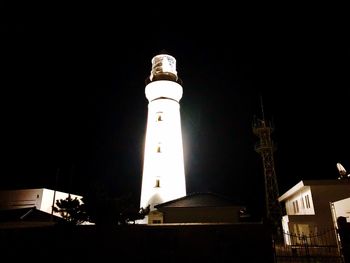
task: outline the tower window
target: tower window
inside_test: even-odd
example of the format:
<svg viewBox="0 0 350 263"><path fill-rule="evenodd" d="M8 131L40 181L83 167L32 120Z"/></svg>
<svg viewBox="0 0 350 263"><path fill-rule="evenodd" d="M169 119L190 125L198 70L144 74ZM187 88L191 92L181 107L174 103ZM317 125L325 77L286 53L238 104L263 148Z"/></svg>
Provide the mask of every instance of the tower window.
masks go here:
<svg viewBox="0 0 350 263"><path fill-rule="evenodd" d="M163 121L163 112L157 112L156 115L156 122L160 122Z"/></svg>
<svg viewBox="0 0 350 263"><path fill-rule="evenodd" d="M158 179L156 179L155 187L158 188L160 187L160 180Z"/></svg>
<svg viewBox="0 0 350 263"><path fill-rule="evenodd" d="M159 144L156 149L157 154L158 153L161 153L161 148Z"/></svg>

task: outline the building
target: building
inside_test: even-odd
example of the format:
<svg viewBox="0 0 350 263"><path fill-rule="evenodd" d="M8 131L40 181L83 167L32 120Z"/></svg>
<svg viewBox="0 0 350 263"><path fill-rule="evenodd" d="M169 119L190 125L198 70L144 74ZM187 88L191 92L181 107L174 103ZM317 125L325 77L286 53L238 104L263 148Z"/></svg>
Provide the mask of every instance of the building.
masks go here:
<svg viewBox="0 0 350 263"><path fill-rule="evenodd" d="M166 223L240 223L240 213L243 207L224 197L213 193L195 193L154 206L157 210L152 211L149 215L149 224Z"/></svg>
<svg viewBox="0 0 350 263"><path fill-rule="evenodd" d="M336 244L337 241L334 229L334 218L335 209L339 212L345 213L345 211L349 211L350 183L349 181L332 180L303 180L294 186L277 199L285 204L286 215L283 216L282 221L282 225L284 233L294 233L298 235L315 236L330 231L332 238L331 243ZM285 243L290 244L290 239L285 239ZM345 199L340 203L336 202L343 199Z"/></svg>
<svg viewBox="0 0 350 263"><path fill-rule="evenodd" d="M345 217L348 224L349 222L350 224L350 197L347 198L335 201L330 203L333 220L335 223L336 225L336 220L340 217Z"/></svg>
<svg viewBox="0 0 350 263"><path fill-rule="evenodd" d="M50 189L44 188L39 188L35 189L8 190L0 191L0 210L9 210L29 208L34 208L37 210L60 217L60 214L52 211L52 206L55 205L56 207L56 200L65 199L68 197L69 193L59 191L55 191ZM82 196L70 194L73 199L76 198L80 199Z"/></svg>
<svg viewBox="0 0 350 263"><path fill-rule="evenodd" d="M177 75L175 58L166 54L160 54L152 58L152 68L150 76L146 81L145 94L149 102L148 107L148 113L145 143L141 196L140 207L144 208L150 205L150 211L154 210L155 205L185 196L186 192L185 176L182 139L180 112L180 106L179 102L182 97L183 91L180 80Z"/></svg>

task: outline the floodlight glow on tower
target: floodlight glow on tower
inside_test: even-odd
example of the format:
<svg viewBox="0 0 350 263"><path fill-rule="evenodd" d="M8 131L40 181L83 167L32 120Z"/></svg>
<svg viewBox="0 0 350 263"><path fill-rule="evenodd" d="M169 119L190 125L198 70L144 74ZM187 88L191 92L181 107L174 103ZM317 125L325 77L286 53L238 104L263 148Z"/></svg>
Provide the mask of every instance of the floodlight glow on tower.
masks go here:
<svg viewBox="0 0 350 263"><path fill-rule="evenodd" d="M142 183L140 207L147 207L149 204L152 211L155 205L178 198L185 196L186 192L185 176L183 150L179 101L182 97L183 91L180 80L177 75L175 58L166 54L160 54L152 58L152 68L150 76L146 83L145 94L149 102L145 143Z"/></svg>

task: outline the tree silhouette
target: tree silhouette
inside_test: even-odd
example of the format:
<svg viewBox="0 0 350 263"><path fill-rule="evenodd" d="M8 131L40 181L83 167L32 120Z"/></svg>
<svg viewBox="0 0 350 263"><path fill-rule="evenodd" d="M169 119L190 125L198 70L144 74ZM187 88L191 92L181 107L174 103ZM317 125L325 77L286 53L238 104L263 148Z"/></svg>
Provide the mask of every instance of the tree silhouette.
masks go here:
<svg viewBox="0 0 350 263"><path fill-rule="evenodd" d="M84 195L82 200L85 205L86 211L90 222L103 226L113 226L124 225L134 223L139 219L143 219L149 211L149 207L147 208L140 208L133 203L132 199L132 195L130 193L119 197L112 196L106 189L104 185L96 184Z"/></svg>
<svg viewBox="0 0 350 263"><path fill-rule="evenodd" d="M150 206L149 204L146 208L140 207L142 208L136 208L135 206L131 206L127 208L122 212L122 216L121 218L122 224L131 224L129 223L135 224L135 221L138 220L144 219L146 215L150 212Z"/></svg>
<svg viewBox="0 0 350 263"><path fill-rule="evenodd" d="M68 198L64 199L56 200L56 206L58 207L53 206L53 211L60 214L61 215L63 219L65 219L67 223L74 225L78 225L88 220L87 215L85 209L85 205L76 197L73 199L69 193Z"/></svg>

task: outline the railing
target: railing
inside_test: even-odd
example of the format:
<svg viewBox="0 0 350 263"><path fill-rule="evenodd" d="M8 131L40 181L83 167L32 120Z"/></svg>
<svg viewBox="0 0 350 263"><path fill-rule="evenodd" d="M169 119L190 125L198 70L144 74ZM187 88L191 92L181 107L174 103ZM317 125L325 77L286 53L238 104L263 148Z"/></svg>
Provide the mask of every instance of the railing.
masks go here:
<svg viewBox="0 0 350 263"><path fill-rule="evenodd" d="M300 233L283 233L283 238L275 239L274 242L275 262L337 262L342 263L342 257L339 252L334 233L334 229L328 229L316 234L311 233L307 235Z"/></svg>

